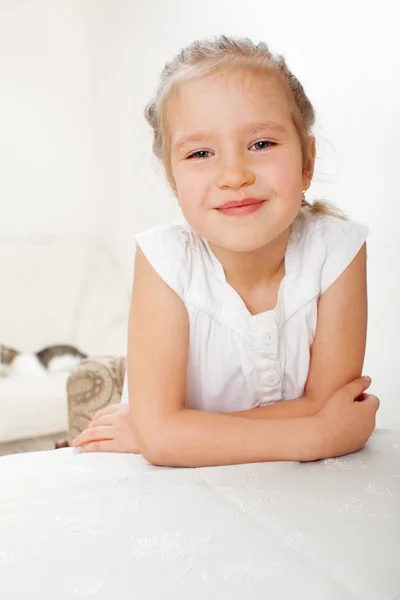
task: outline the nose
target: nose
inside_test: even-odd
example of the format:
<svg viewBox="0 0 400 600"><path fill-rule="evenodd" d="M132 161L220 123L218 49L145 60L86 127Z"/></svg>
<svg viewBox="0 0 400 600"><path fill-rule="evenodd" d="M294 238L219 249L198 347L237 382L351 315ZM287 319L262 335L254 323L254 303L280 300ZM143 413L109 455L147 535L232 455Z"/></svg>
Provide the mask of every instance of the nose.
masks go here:
<svg viewBox="0 0 400 600"><path fill-rule="evenodd" d="M245 160L241 159L235 159L237 160L222 164L218 172L216 180L217 184L220 189L232 189L236 190L242 188L240 187L251 185L255 180L255 175Z"/></svg>

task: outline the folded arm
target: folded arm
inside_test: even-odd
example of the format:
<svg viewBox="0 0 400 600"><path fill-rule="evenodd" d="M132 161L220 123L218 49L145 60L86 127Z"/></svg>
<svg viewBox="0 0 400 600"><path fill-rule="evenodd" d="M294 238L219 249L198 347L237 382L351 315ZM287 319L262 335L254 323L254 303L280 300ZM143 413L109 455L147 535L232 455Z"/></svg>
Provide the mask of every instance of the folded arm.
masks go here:
<svg viewBox="0 0 400 600"><path fill-rule="evenodd" d="M318 303L318 311L317 328L311 351L310 368L303 398L280 401L270 405L232 414L249 418L276 418L312 416L317 413L324 404L336 391L361 375L365 356L367 325L367 289L366 266L366 245L365 242L357 255L348 267L332 285L321 296Z"/></svg>
<svg viewBox="0 0 400 600"><path fill-rule="evenodd" d="M310 372L304 398L282 401L270 406L224 415L185 408L186 371L188 358L189 328L187 311L181 300L157 274L139 249L136 256L134 282L129 322L127 363L131 421L141 453L152 463L168 466L205 466L283 460L315 460L320 454L320 441L316 423L312 416L334 392L358 375L362 368L365 346L365 316L360 308L364 307L363 267L365 256L365 247L346 271L322 296L319 303L318 327L313 347Z"/></svg>

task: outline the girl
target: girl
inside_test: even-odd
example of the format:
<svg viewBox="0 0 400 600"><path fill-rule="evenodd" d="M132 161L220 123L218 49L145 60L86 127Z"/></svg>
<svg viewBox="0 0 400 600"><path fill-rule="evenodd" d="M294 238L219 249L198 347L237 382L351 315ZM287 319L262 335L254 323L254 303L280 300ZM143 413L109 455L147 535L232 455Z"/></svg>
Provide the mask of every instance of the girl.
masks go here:
<svg viewBox="0 0 400 600"><path fill-rule="evenodd" d="M373 430L379 399L365 393L371 379L361 378L366 342L367 314L366 271L366 228L323 203L308 204L304 195L312 180L316 150L312 129L315 118L313 107L296 77L290 72L283 57L272 55L266 44L224 37L192 43L164 68L156 98L147 106L146 117L154 131L154 153L160 158L185 219L178 223L166 224L137 235L134 280L128 332L127 373L123 402L100 411L73 444L83 451L111 451L140 453L153 464L190 467L284 460L308 461L351 453L364 447Z"/></svg>

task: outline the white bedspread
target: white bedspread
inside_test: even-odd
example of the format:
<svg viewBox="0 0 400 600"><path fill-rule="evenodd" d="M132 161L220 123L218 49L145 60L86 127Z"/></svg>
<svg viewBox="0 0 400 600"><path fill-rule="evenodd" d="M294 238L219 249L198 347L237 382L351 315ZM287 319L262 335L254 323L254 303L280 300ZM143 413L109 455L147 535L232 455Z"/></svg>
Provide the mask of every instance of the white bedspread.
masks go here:
<svg viewBox="0 0 400 600"><path fill-rule="evenodd" d="M309 463L282 462L195 469L172 469L151 466L142 456L115 454L79 454L74 448L7 456L0 459L0 599L5 600L62 600L83 598L100 600L233 600L237 599L256 600L391 600L400 599L400 431L377 430L363 451L342 458Z"/></svg>

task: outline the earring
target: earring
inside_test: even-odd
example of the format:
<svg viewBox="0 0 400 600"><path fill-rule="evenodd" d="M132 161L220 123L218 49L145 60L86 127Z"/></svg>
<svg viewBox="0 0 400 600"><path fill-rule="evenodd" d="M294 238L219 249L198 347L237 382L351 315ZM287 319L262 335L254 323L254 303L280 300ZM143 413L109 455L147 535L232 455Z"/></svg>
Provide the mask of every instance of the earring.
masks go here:
<svg viewBox="0 0 400 600"><path fill-rule="evenodd" d="M307 189L307 188L303 190L302 191L302 206L304 206L308 205L308 202L306 200L305 193Z"/></svg>

